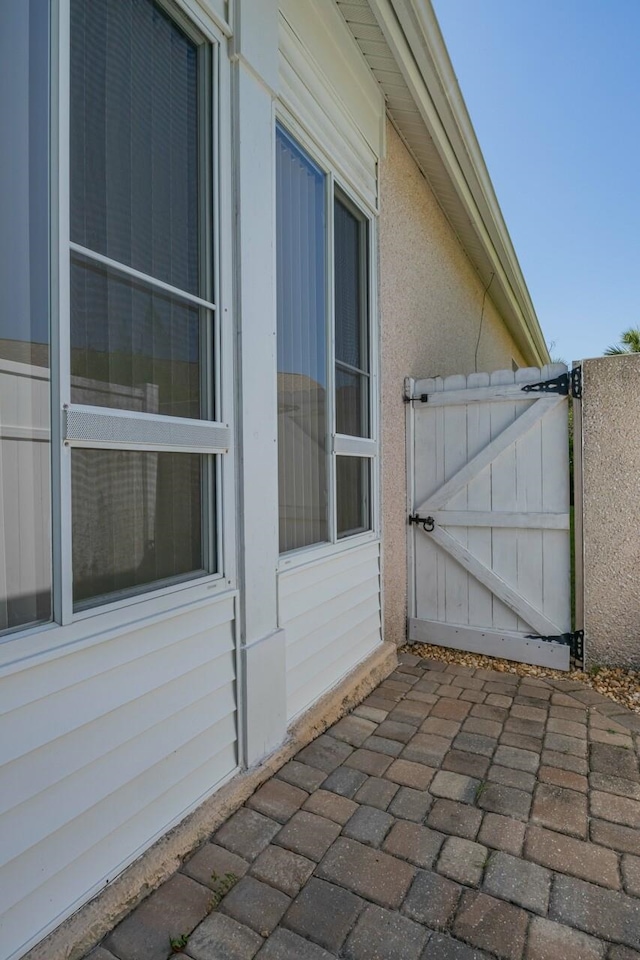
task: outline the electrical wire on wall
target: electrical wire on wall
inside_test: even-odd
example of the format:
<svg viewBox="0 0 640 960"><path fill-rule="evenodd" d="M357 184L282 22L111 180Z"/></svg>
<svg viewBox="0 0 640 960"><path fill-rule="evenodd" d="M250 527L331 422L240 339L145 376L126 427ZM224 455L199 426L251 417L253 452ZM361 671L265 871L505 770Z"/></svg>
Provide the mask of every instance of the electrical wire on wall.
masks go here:
<svg viewBox="0 0 640 960"><path fill-rule="evenodd" d="M480 322L477 340L475 350L475 354L474 369L477 374L478 370L478 354L482 330L486 297L495 275L496 274L492 272L490 279L484 290L482 302Z"/></svg>

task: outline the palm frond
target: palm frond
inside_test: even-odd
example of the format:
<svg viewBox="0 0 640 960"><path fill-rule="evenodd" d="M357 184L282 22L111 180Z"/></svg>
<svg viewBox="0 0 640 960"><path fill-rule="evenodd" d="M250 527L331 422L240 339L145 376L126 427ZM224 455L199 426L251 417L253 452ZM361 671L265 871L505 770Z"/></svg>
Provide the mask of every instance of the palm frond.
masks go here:
<svg viewBox="0 0 640 960"><path fill-rule="evenodd" d="M604 356L611 356L632 353L640 353L640 328L629 328L622 333L620 337L620 343L616 345L611 345L605 349Z"/></svg>

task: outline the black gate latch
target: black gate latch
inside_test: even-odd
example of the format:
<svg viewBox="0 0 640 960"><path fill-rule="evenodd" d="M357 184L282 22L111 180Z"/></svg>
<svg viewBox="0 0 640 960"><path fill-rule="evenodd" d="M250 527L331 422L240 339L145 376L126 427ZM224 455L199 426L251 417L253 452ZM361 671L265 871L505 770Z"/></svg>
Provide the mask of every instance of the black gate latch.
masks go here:
<svg viewBox="0 0 640 960"><path fill-rule="evenodd" d="M435 526L435 522L434 518L430 516L425 518L418 515L419 514L409 515L409 524L422 525L424 532L432 532Z"/></svg>

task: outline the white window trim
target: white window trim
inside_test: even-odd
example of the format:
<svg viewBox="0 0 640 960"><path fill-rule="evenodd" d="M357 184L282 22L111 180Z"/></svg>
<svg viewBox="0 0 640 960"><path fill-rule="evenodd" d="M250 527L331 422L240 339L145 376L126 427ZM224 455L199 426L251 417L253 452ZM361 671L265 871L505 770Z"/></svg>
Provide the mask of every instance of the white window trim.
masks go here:
<svg viewBox="0 0 640 960"><path fill-rule="evenodd" d="M77 442L66 443L66 412L88 410L70 403L70 264L72 248L69 219L70 187L69 177L70 65L70 0L53 0L51 7L50 230L51 294L51 446L53 621L17 628L0 636L0 666L65 650L68 645L91 645L107 631L117 630L189 604L237 593L235 490L234 361L232 324L233 310L231 163L231 90L230 67L226 51L226 31L204 12L202 4L193 0L172 0L172 7L188 20L211 46L211 68L213 77L212 130L212 155L215 159L212 192L213 287L217 303L202 302L212 311L216 361L213 371L215 409L223 414L224 422L195 421L203 430L211 429L216 441L197 445L197 452L218 452L216 473L217 552L219 572L192 577L125 597L116 597L89 609L73 610L72 585L71 475L70 449ZM102 416L131 417L130 412L98 408ZM150 450L148 443L117 445L118 449ZM116 268L127 274L132 269L118 263ZM192 297L177 289L175 295L187 300ZM133 413L134 418L144 422L145 415ZM150 283L155 281L142 273L141 278ZM153 450L169 449L155 444ZM181 443L175 448L187 452Z"/></svg>
<svg viewBox="0 0 640 960"><path fill-rule="evenodd" d="M326 278L327 312L326 322L327 372L327 395L331 397L328 437L330 444L327 457L329 474L328 501L328 540L282 553L279 557L277 572L284 572L313 561L324 559L362 545L381 541L380 485L381 481L379 428L380 424L378 286L378 265L377 210L331 161L327 153L297 120L283 103L276 104L275 120L308 154L311 159L326 177L325 197L327 274ZM367 220L368 287L370 390L370 438L346 437L335 432L335 318L334 269L334 201L337 192L338 200L340 192ZM358 446L358 452L350 455L371 458L371 530L338 539L337 533L336 484L336 456L349 455L351 443Z"/></svg>

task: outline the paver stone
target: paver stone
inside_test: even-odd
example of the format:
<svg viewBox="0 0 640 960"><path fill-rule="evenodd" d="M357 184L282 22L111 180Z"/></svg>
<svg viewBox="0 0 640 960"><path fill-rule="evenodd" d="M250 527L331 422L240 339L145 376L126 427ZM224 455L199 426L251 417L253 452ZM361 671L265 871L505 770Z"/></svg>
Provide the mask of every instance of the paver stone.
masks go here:
<svg viewBox="0 0 640 960"><path fill-rule="evenodd" d="M468 839L475 839L481 824L482 816L481 811L469 805L446 799L438 799L434 804L428 817L429 826L441 831Z"/></svg>
<svg viewBox="0 0 640 960"><path fill-rule="evenodd" d="M376 906L370 905L364 911L347 941L343 954L350 960L418 960L430 934L423 927L407 918Z"/></svg>
<svg viewBox="0 0 640 960"><path fill-rule="evenodd" d="M210 914L191 934L185 951L194 960L252 960L264 942L263 938L246 926L227 916L216 911Z"/></svg>
<svg viewBox="0 0 640 960"><path fill-rule="evenodd" d="M622 894L571 877L557 876L552 890L549 914L550 918L582 930L597 937L620 943L637 950L640 948L640 901Z"/></svg>
<svg viewBox="0 0 640 960"><path fill-rule="evenodd" d="M260 787L247 801L247 807L254 809L266 816L281 823L285 823L302 805L308 797L307 793L301 789L284 781L272 778Z"/></svg>
<svg viewBox="0 0 640 960"><path fill-rule="evenodd" d="M355 841L340 837L333 845L317 868L317 875L321 878L345 887L353 892L382 906L393 908L399 907L403 900L415 874L415 868L405 862L380 851L372 849Z"/></svg>
<svg viewBox="0 0 640 960"><path fill-rule="evenodd" d="M388 808L388 812L395 817L419 823L423 822L433 803L433 798L429 793L402 786L398 790Z"/></svg>
<svg viewBox="0 0 640 960"><path fill-rule="evenodd" d="M358 807L358 803L347 798L323 789L313 792L301 809L333 821L342 825L351 817Z"/></svg>
<svg viewBox="0 0 640 960"><path fill-rule="evenodd" d="M457 837L448 837L445 841L439 856L437 866L438 872L452 880L465 885L476 887L480 884L489 852L483 845Z"/></svg>
<svg viewBox="0 0 640 960"><path fill-rule="evenodd" d="M548 908L551 880L551 875L549 871L538 865L502 852L496 852L490 857L484 879L483 890L492 896L512 902L535 913L545 916Z"/></svg>
<svg viewBox="0 0 640 960"><path fill-rule="evenodd" d="M283 928L278 928L268 939L261 950L256 956L256 960L335 960L334 956L315 944L300 937L291 931Z"/></svg>
<svg viewBox="0 0 640 960"><path fill-rule="evenodd" d="M432 867L445 838L443 834L426 827L407 821L397 821L385 840L384 848L386 852L422 867Z"/></svg>
<svg viewBox="0 0 640 960"><path fill-rule="evenodd" d="M317 815L301 811L295 815L282 829L275 839L276 843L312 860L317 861L321 859L340 832L340 825Z"/></svg>
<svg viewBox="0 0 640 960"><path fill-rule="evenodd" d="M351 746L324 733L300 751L296 756L297 762L302 762L323 771L328 774L333 772L354 751Z"/></svg>
<svg viewBox="0 0 640 960"><path fill-rule="evenodd" d="M306 885L289 908L283 920L283 925L291 929L298 934L317 943L331 952L338 952L365 904L359 897L335 885L313 877Z"/></svg>
<svg viewBox="0 0 640 960"><path fill-rule="evenodd" d="M587 815L587 797L580 793L550 784L543 783L538 785L535 795L531 816L532 821L553 830L582 838L586 838L588 830Z"/></svg>
<svg viewBox="0 0 640 960"><path fill-rule="evenodd" d="M105 949L115 954L119 960L165 960L169 951L170 938L189 934L202 921L213 905L213 892L178 872L156 890L119 924L106 938L103 945Z"/></svg>
<svg viewBox="0 0 640 960"><path fill-rule="evenodd" d="M342 830L342 835L374 847L379 847L387 834L395 822L393 817L380 809L363 805L358 808Z"/></svg>
<svg viewBox="0 0 640 960"><path fill-rule="evenodd" d="M541 917L533 917L529 933L525 960L603 960L606 948L602 942L574 929Z"/></svg>
<svg viewBox="0 0 640 960"><path fill-rule="evenodd" d="M242 807L221 826L213 838L215 842L248 861L254 860L257 856L270 842L280 829L281 825L275 821L255 811Z"/></svg>
<svg viewBox="0 0 640 960"><path fill-rule="evenodd" d="M503 960L518 960L522 957L529 917L525 911L505 902L475 891L467 891L464 895L453 926L453 934L477 947L493 952Z"/></svg>
<svg viewBox="0 0 640 960"><path fill-rule="evenodd" d="M613 851L603 847L541 828L530 824L527 834L525 849L525 857L550 869L596 883L614 889L619 889L620 885L617 856Z"/></svg>
<svg viewBox="0 0 640 960"><path fill-rule="evenodd" d="M365 804L376 807L382 810L386 810L400 788L398 785L390 781L375 777L369 777L358 791L354 798L357 803Z"/></svg>
<svg viewBox="0 0 640 960"><path fill-rule="evenodd" d="M199 883L214 889L218 887L220 878L229 873L240 879L246 873L250 865L246 860L213 843L206 843L197 851L195 855L183 864L181 871Z"/></svg>
<svg viewBox="0 0 640 960"><path fill-rule="evenodd" d="M271 845L262 852L254 863L251 869L252 876L275 887L291 897L295 897L311 875L316 866L315 862L279 846Z"/></svg>
<svg viewBox="0 0 640 960"><path fill-rule="evenodd" d="M222 901L218 910L250 928L263 937L267 937L279 923L290 903L290 898L277 889L250 876L245 876L232 889Z"/></svg>
<svg viewBox="0 0 640 960"><path fill-rule="evenodd" d="M463 887L433 872L420 870L418 873L404 902L402 909L409 917L434 929L445 929L453 918Z"/></svg>
<svg viewBox="0 0 640 960"><path fill-rule="evenodd" d="M478 837L478 841L490 847L498 849L516 856L520 855L524 842L526 827L525 823L496 813L487 812L484 817Z"/></svg>

